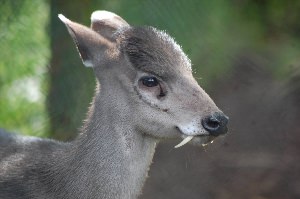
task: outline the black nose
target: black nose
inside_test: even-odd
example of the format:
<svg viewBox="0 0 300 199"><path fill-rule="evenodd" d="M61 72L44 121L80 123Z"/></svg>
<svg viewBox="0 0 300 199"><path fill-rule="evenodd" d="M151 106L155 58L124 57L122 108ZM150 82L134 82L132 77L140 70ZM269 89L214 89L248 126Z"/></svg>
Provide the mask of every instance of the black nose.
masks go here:
<svg viewBox="0 0 300 199"><path fill-rule="evenodd" d="M229 119L225 114L217 112L210 116L203 119L202 122L202 126L212 135L217 136L221 134L225 134L227 131L227 124Z"/></svg>

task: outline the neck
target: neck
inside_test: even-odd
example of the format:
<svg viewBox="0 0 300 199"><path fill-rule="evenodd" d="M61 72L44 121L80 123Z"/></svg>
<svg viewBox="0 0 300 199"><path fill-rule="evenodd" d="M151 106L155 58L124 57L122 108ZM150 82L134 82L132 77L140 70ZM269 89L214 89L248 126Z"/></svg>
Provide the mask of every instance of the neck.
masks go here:
<svg viewBox="0 0 300 199"><path fill-rule="evenodd" d="M147 175L148 170L152 160L155 149L156 140L143 134L130 125L130 113L125 114L119 113L120 108L127 109L126 105L114 104L114 99L106 100L100 97L96 98L91 108L89 117L82 132L76 141L74 141L69 160L69 167L66 168L69 175L66 179L73 179L66 183L71 188L77 187L76 194L82 196L78 198L97 198L97 196L103 198L137 198L141 190Z"/></svg>

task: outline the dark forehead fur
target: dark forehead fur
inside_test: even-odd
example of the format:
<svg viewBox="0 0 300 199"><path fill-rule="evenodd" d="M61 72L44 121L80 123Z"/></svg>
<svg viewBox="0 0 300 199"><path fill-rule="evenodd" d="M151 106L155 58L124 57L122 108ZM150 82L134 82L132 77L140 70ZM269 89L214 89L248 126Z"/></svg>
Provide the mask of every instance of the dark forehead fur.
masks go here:
<svg viewBox="0 0 300 199"><path fill-rule="evenodd" d="M180 46L167 34L152 27L149 27L131 27L127 29L122 31L121 35L121 45L122 51L126 53L129 59L133 66L140 70L156 74L160 76L165 78L169 76L178 74L184 70L191 70L191 64L189 59L183 52Z"/></svg>

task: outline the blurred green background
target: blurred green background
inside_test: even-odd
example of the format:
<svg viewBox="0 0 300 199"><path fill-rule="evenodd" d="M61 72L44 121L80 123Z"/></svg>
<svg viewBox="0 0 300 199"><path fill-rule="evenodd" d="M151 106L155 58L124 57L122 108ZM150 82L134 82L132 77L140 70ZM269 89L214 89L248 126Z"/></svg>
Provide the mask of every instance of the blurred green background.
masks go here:
<svg viewBox="0 0 300 199"><path fill-rule="evenodd" d="M122 1L114 0L107 1L99 0L65 1L0 0L0 41L1 45L0 62L0 122L1 126L12 131L29 135L52 136L63 139L69 138L81 126L85 111L90 101L93 90L94 82L92 73L82 65L70 38L62 23L57 19L57 14L61 13L73 20L88 25L90 14L97 9L109 10L117 13L133 25L150 25L167 31L181 45L192 61L195 74L204 88L210 89L217 78L226 76L230 71L235 56L242 52L256 52L272 58L272 64L267 66L277 78L284 78L297 66L293 65L299 60L300 43L299 38L300 1L260 0L203 1L139 0Z"/></svg>
<svg viewBox="0 0 300 199"><path fill-rule="evenodd" d="M83 66L73 43L65 27L59 20L57 16L60 12L72 20L89 26L91 13L95 10L108 10L116 13L121 16L132 25L150 25L166 31L179 43L192 61L194 73L200 85L213 95L222 108L231 116L233 123L231 130L241 136L243 132L238 126L252 126L251 132L256 133L261 137L268 129L273 132L280 128L276 126L281 121L276 121L270 125L271 118L278 113L282 119L293 121L287 117L294 109L287 109L286 101L275 104L274 99L284 98L291 89L287 86L274 91L270 95L270 85L284 85L292 79L294 83L289 85L300 85L300 81L295 81L292 77L299 73L300 65L300 1L294 0L230 0L226 1L216 0L180 0L176 1L170 0L71 0L62 1L56 0L0 0L0 127L21 134L55 138L62 140L70 140L75 136L81 126L93 94L95 82L92 70ZM242 121L241 116L252 114L248 111L258 109L257 104L262 104L262 107L274 106L269 110L280 107L286 111L253 113L253 120ZM225 191L222 187L222 197L212 194L204 195L204 198L277 198L273 196L252 193L253 197L234 196ZM161 188L151 189L146 187L145 199L149 193L157 192L157 198L165 198L158 193L166 193ZM290 191L291 195L279 195L279 198L299 198L300 193ZM257 120L264 119L265 128L254 128ZM279 145L271 141L267 141L260 144L274 148ZM248 106L247 113L235 111L239 102L242 108ZM226 96L234 96L239 91L244 98L226 98ZM151 185L155 184L159 178L152 177L149 181ZM232 141L234 150L238 150L242 147ZM256 154L254 143L260 143L256 141L250 142L254 147L249 150ZM268 184L270 193L278 186ZM252 185L259 184L261 178L255 178ZM239 176L239 179L251 176L249 173ZM186 198L198 198L195 192ZM239 86L243 84L247 85L241 93ZM260 65L249 71L249 65ZM243 104L245 98L254 104ZM198 187L196 182L192 186L188 184L184 187ZM271 83L265 84L266 77L270 78ZM300 127L292 127L299 133ZM300 187L299 179L294 186ZM197 152L186 151L189 155ZM288 176L300 176L293 173ZM227 176L227 182L233 179ZM269 178L270 182L274 182L274 178ZM242 99L234 103L234 99ZM270 150L273 155L278 153ZM270 130L270 126L275 129Z"/></svg>

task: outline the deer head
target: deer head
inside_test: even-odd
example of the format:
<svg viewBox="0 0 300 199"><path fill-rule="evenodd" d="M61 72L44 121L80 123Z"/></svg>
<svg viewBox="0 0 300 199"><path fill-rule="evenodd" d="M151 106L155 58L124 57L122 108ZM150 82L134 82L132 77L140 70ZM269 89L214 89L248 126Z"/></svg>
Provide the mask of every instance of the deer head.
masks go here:
<svg viewBox="0 0 300 199"><path fill-rule="evenodd" d="M110 12L104 11L95 11L91 17L91 28L73 22L61 15L58 16L66 25L76 45L84 65L93 68L97 79L101 84L101 91L96 93L95 100L96 104L98 99L105 99L105 104L110 104L113 109L119 110L120 116L130 118L130 124L138 133L158 139L182 137L183 141L175 147L181 146L191 140L196 144L204 144L209 142L219 135L227 132L227 127L228 117L221 112L212 100L200 86L194 78L192 74L191 62L184 53L179 45L167 34L152 27L134 27L129 25L124 19Z"/></svg>

